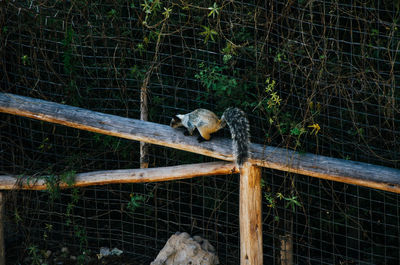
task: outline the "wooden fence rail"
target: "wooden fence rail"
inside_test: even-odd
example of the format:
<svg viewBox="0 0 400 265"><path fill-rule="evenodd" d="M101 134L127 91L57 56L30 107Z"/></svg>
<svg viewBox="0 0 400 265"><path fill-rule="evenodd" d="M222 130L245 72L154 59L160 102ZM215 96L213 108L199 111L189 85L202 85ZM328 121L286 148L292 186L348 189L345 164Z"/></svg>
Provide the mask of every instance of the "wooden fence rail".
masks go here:
<svg viewBox="0 0 400 265"><path fill-rule="evenodd" d="M169 147L229 161L233 160L230 139L215 138L209 142L198 143L196 137L184 137L182 131L171 128L165 125L112 115L33 98L4 93L0 93L0 112L18 115L90 131ZM253 165L291 172L350 184L354 184L393 192L400 193L400 170L371 164L311 154L303 154L282 148L252 144L250 148L250 161Z"/></svg>
<svg viewBox="0 0 400 265"><path fill-rule="evenodd" d="M240 228L241 264L262 265L262 249L261 194L261 166L345 183L353 184L400 193L400 170L364 163L310 154L300 154L294 151L281 148L252 144L250 148L250 159L240 171ZM233 160L230 139L215 138L211 141L199 143L195 137L185 137L180 130L173 129L168 126L139 120L120 117L38 99L4 93L0 93L0 112L17 115L99 133L178 149L229 161ZM201 175L209 175L237 173L238 169L231 163L216 162L210 163L162 168L139 169L95 172L78 174L74 185L81 186L115 183L159 181L194 177ZM0 189L45 189L45 183L40 179L33 184L14 176L0 176ZM0 265L4 263L4 254L0 245Z"/></svg>
<svg viewBox="0 0 400 265"><path fill-rule="evenodd" d="M97 185L102 185L120 183L141 183L167 181L192 178L200 176L223 175L239 173L234 164L232 163L220 161L222 162L215 162L163 167L140 169L131 169L109 170L74 174L74 182L70 184L63 182L58 183L58 187L62 188L83 187ZM37 177L5 175L0 175L0 190L46 190L48 187L48 183L47 178L53 176L43 176Z"/></svg>

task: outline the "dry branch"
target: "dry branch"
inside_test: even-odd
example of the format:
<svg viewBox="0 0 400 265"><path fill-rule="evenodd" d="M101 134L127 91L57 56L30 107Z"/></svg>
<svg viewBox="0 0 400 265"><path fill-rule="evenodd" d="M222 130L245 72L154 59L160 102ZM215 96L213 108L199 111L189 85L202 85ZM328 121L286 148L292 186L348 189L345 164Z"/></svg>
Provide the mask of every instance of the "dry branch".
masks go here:
<svg viewBox="0 0 400 265"><path fill-rule="evenodd" d="M231 140L227 139L215 138L209 142L198 143L196 137L184 137L182 131L170 128L169 126L111 115L37 99L10 94L0 93L0 112L8 113L41 120L108 135L160 145L196 153L224 160L233 161L231 146ZM376 165L310 154L301 154L290 150L256 144L252 144L250 150L250 162L259 166L265 167L346 183L353 184L400 193L400 170Z"/></svg>
<svg viewBox="0 0 400 265"><path fill-rule="evenodd" d="M140 96L140 120L148 121L148 107L149 89L148 85L151 77L156 66L157 59L159 55L159 49L161 41L161 37L166 25L164 22L158 36L155 51L152 63L149 69L146 73L141 87ZM149 144L145 142L140 142L140 168L148 168L149 162Z"/></svg>
<svg viewBox="0 0 400 265"><path fill-rule="evenodd" d="M112 170L106 171L99 171L76 174L74 183L72 186L62 182L58 184L60 188L82 187L96 185L101 185L119 183L137 183L152 182L176 180L196 177L200 176L219 175L224 175L238 172L233 163L225 162L212 162L208 163L205 163L165 167L138 169ZM47 190L47 183L44 177L34 178L35 177L26 178L19 176L0 176L0 190L13 190L17 189L26 190Z"/></svg>

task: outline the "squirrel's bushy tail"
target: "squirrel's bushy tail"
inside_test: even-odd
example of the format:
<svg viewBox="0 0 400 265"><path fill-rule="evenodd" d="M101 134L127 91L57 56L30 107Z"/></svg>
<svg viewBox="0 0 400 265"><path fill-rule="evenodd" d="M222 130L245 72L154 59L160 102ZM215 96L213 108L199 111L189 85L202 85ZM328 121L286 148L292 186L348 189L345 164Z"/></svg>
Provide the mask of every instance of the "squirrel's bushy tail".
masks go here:
<svg viewBox="0 0 400 265"><path fill-rule="evenodd" d="M231 134L233 142L233 154L237 164L240 169L244 163L248 160L249 156L250 133L249 130L249 123L245 113L241 110L237 108L231 108L226 109L223 114L221 118L222 121L227 123L229 127Z"/></svg>

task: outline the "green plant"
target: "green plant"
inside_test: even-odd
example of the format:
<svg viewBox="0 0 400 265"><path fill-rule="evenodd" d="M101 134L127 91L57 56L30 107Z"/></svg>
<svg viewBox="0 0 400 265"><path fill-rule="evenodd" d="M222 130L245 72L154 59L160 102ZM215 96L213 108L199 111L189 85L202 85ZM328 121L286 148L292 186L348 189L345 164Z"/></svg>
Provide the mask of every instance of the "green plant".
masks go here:
<svg viewBox="0 0 400 265"><path fill-rule="evenodd" d="M264 198L266 199L268 204L267 206L271 208L275 208L276 206L276 199L274 195L270 192L265 192L264 194Z"/></svg>
<svg viewBox="0 0 400 265"><path fill-rule="evenodd" d="M60 181L67 184L70 188L75 182L76 171L75 170L71 170L69 171L63 172L60 176Z"/></svg>
<svg viewBox="0 0 400 265"><path fill-rule="evenodd" d="M208 17L211 16L214 18L216 17L214 16L219 14L219 9L220 9L217 4L218 3L214 2L213 6L212 6L208 8L210 11L208 15Z"/></svg>
<svg viewBox="0 0 400 265"><path fill-rule="evenodd" d="M25 65L29 64L29 59L28 55L23 55L21 58L21 60L24 66Z"/></svg>
<svg viewBox="0 0 400 265"><path fill-rule="evenodd" d="M146 69L140 68L136 65L135 64L132 68L131 66L129 73L130 77L138 80L142 80L145 77Z"/></svg>
<svg viewBox="0 0 400 265"><path fill-rule="evenodd" d="M204 36L204 42L205 44L209 42L207 41L211 38L212 41L216 41L215 40L214 36L218 36L218 32L213 29L212 29L209 27L201 25L201 27L205 30L199 34L202 36Z"/></svg>
<svg viewBox="0 0 400 265"><path fill-rule="evenodd" d="M130 200L127 204L127 209L131 211L132 213L146 201L146 197L142 195L139 195L132 193L130 195Z"/></svg>
<svg viewBox="0 0 400 265"><path fill-rule="evenodd" d="M139 53L141 57L143 55L143 51L144 52L146 51L145 46L143 43L138 43L136 47L136 49Z"/></svg>
<svg viewBox="0 0 400 265"><path fill-rule="evenodd" d="M233 90L233 89L237 87L237 82L235 78L223 74L223 70L227 70L227 66L219 66L215 65L211 66L207 66L203 63L199 63L200 72L194 76L199 79L204 86L209 90L216 92L217 95L222 96L230 96Z"/></svg>
<svg viewBox="0 0 400 265"><path fill-rule="evenodd" d="M42 142L38 148L41 150L50 150L52 148L52 144L49 143L49 138L47 137L43 139Z"/></svg>
<svg viewBox="0 0 400 265"><path fill-rule="evenodd" d="M274 60L274 62L279 62L279 63L283 61L285 58L286 60L286 55L284 53L278 52L275 57Z"/></svg>
<svg viewBox="0 0 400 265"><path fill-rule="evenodd" d="M223 59L224 64L226 64L232 59L232 55L228 54L224 54Z"/></svg>
<svg viewBox="0 0 400 265"><path fill-rule="evenodd" d="M223 62L225 65L232 59L234 55L237 55L236 46L229 41L228 42L227 40L226 45L222 50L223 58Z"/></svg>
<svg viewBox="0 0 400 265"><path fill-rule="evenodd" d="M45 226L45 230L43 235L43 239L46 241L48 238L49 237L49 233L51 233L53 229L53 225L51 224L46 223Z"/></svg>
<svg viewBox="0 0 400 265"><path fill-rule="evenodd" d="M74 225L74 235L78 238L79 242L80 251L81 249L82 251L87 244L87 236L86 229L83 227L79 225Z"/></svg>
<svg viewBox="0 0 400 265"><path fill-rule="evenodd" d="M28 255L30 256L30 260L32 265L44 265L43 260L43 258L38 247L36 245L32 245L28 247Z"/></svg>
<svg viewBox="0 0 400 265"><path fill-rule="evenodd" d="M60 197L60 189L59 185L61 181L62 182L66 183L69 187L73 185L75 181L75 177L76 173L74 170L70 170L65 172L58 176L56 175L51 174L47 176L45 176L38 178L45 181L46 189L50 196L51 200L59 199ZM28 178L27 184L29 185L29 180Z"/></svg>
<svg viewBox="0 0 400 265"><path fill-rule="evenodd" d="M308 126L308 127L313 129L312 130L310 133L311 134L317 135L321 128L320 127L318 123L314 123L314 124Z"/></svg>
<svg viewBox="0 0 400 265"><path fill-rule="evenodd" d="M87 258L89 254L89 250L87 248L88 243L87 238L87 234L86 230L83 226L79 225L74 225L74 236L78 239L79 243L79 249L80 255L77 256L77 264L86 264L87 262Z"/></svg>
<svg viewBox="0 0 400 265"><path fill-rule="evenodd" d="M72 212L75 206L78 202L80 197L78 188L72 188L72 192L71 201L67 204L66 215L66 225L69 226L72 224L74 237L78 240L79 244L79 249L80 255L77 256L77 264L83 264L87 263L87 256L89 253L87 248L88 242L86 229L81 225L74 223ZM73 183L72 180L74 176L74 172L70 172L66 174L64 178L67 184L69 183Z"/></svg>
<svg viewBox="0 0 400 265"><path fill-rule="evenodd" d="M276 81L269 77L265 81L265 87L261 98L255 106L254 109L259 109L263 113L264 113L270 125L267 133L265 134L267 138L270 138L272 134L271 131L275 131L281 136L292 136L290 137L284 137L288 142L287 146L297 150L301 145L301 140L304 134L305 135L307 131L304 125L304 121L299 121L294 118L290 111L283 111L282 103L283 99L279 96ZM313 132L318 132L319 128L318 130Z"/></svg>
<svg viewBox="0 0 400 265"><path fill-rule="evenodd" d="M117 16L117 11L115 9L111 9L107 14L107 17L112 20L116 18Z"/></svg>
<svg viewBox="0 0 400 265"><path fill-rule="evenodd" d="M297 149L299 147L301 147L301 143L300 140L302 135L306 133L306 129L300 124L299 124L294 125L290 130L290 135L294 137L295 141L294 142L294 148Z"/></svg>
<svg viewBox="0 0 400 265"><path fill-rule="evenodd" d="M67 204L66 217L66 225L69 226L72 222L72 212L75 206L78 202L79 198L79 191L77 188L73 188L72 191L72 197L71 201Z"/></svg>
<svg viewBox="0 0 400 265"><path fill-rule="evenodd" d="M159 0L144 0L144 2L145 3L141 4L142 8L145 14L145 18L143 22L142 21L143 25L148 25L149 23L149 17L156 14L160 9L161 11L162 2ZM169 18L169 13L168 16Z"/></svg>
<svg viewBox="0 0 400 265"><path fill-rule="evenodd" d="M278 114L280 110L279 107L281 103L282 100L275 90L276 83L277 82L269 77L268 77L265 82L265 87L264 91L265 95L263 97L256 106L254 109L259 108L263 110L267 113L269 122L271 124L278 121Z"/></svg>
<svg viewBox="0 0 400 265"><path fill-rule="evenodd" d="M237 50L236 52L237 47L236 46L231 43L233 42L228 41L227 40L226 45L222 50L222 53L228 55L237 55Z"/></svg>
<svg viewBox="0 0 400 265"><path fill-rule="evenodd" d="M168 19L169 18L172 11L172 8L164 8L164 12L162 13L165 19Z"/></svg>
<svg viewBox="0 0 400 265"><path fill-rule="evenodd" d="M239 42L246 42L252 38L252 34L251 30L250 30L246 27L241 27L238 32L235 32L234 39ZM249 46L248 48L252 51L254 51L254 46Z"/></svg>
<svg viewBox="0 0 400 265"><path fill-rule="evenodd" d="M267 94L268 95L267 100L267 107L270 109L275 108L273 107L279 106L282 100L281 99L277 94L277 93L275 90L276 81L269 78L267 78L265 82L265 83L267 86L265 87L265 91Z"/></svg>
<svg viewBox="0 0 400 265"><path fill-rule="evenodd" d="M264 195L264 197L267 201L267 206L271 208L276 208L278 200L280 201L284 200L285 202L285 208L291 208L294 213L295 211L296 206L300 207L302 206L300 202L298 200L297 196L289 196L287 197L283 195L283 194L279 192L275 194L274 194L271 192L265 192Z"/></svg>
<svg viewBox="0 0 400 265"><path fill-rule="evenodd" d="M73 51L72 43L75 37L75 33L73 29L69 26L66 30L64 39L62 43L64 47L64 52L62 56L63 58L64 70L65 74L70 75L72 74L74 70Z"/></svg>
<svg viewBox="0 0 400 265"><path fill-rule="evenodd" d="M298 126L296 126L290 130L290 134L293 136L300 136L306 132L307 131L303 128L305 127Z"/></svg>
<svg viewBox="0 0 400 265"><path fill-rule="evenodd" d="M20 214L19 213L17 208L15 208L14 212L15 222L18 226L22 221L23 220Z"/></svg>
<svg viewBox="0 0 400 265"><path fill-rule="evenodd" d="M318 101L315 105L313 101L310 101L308 105L311 113L312 115L312 117L318 116L320 114L321 110L321 105Z"/></svg>
<svg viewBox="0 0 400 265"><path fill-rule="evenodd" d="M55 199L59 199L60 197L60 188L59 190L58 180L57 176L53 175L48 175L50 176L45 176L41 178L45 181L46 186L46 190L49 194L50 195L50 199L54 201Z"/></svg>
<svg viewBox="0 0 400 265"><path fill-rule="evenodd" d="M291 207L293 212L295 212L295 210L296 206L300 207L302 206L300 202L297 200L297 196L292 196L290 197L286 197L283 199L287 201L285 207L286 208Z"/></svg>
<svg viewBox="0 0 400 265"><path fill-rule="evenodd" d="M215 63L208 63L203 62L199 64L199 71L194 75L206 89L206 93L199 95L198 100L210 102L215 102L216 105L215 110L224 110L230 106L236 106L246 110L248 106L252 106L248 92L252 88L254 84L250 82L239 82L240 78L240 72L232 67L225 64L223 65L219 65ZM205 98L200 98L201 96L205 96Z"/></svg>

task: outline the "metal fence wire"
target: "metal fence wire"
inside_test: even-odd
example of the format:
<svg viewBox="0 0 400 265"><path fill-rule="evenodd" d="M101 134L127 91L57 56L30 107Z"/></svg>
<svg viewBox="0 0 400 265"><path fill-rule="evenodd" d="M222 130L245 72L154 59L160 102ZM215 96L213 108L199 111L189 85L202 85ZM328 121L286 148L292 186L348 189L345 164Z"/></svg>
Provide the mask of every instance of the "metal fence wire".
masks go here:
<svg viewBox="0 0 400 265"><path fill-rule="evenodd" d="M241 107L250 119L252 142L322 155L400 168L400 1L367 0L293 1L178 1L142 0L86 1L15 0L0 2L0 91L38 98L131 118L140 118L140 89L148 79L149 120L167 125L173 114L187 112L200 107L212 110L219 115L229 106ZM48 176L48 191L14 191L6 193L6 247L8 264L33 264L37 261L55 264L68 249L68 263L95 263L100 247L118 248L124 252L116 264L150 264L171 234L179 231L207 238L216 248L221 264L239 264L238 175L207 177L162 183L109 185L59 190L54 180L80 172L139 167L139 143L0 113L0 174ZM400 259L400 200L397 194L267 169L263 169L263 240L265 264L287 264L291 258L294 264L397 264ZM150 146L150 167L156 167L210 161L210 158L157 146ZM226 129L223 136L230 137Z"/></svg>

